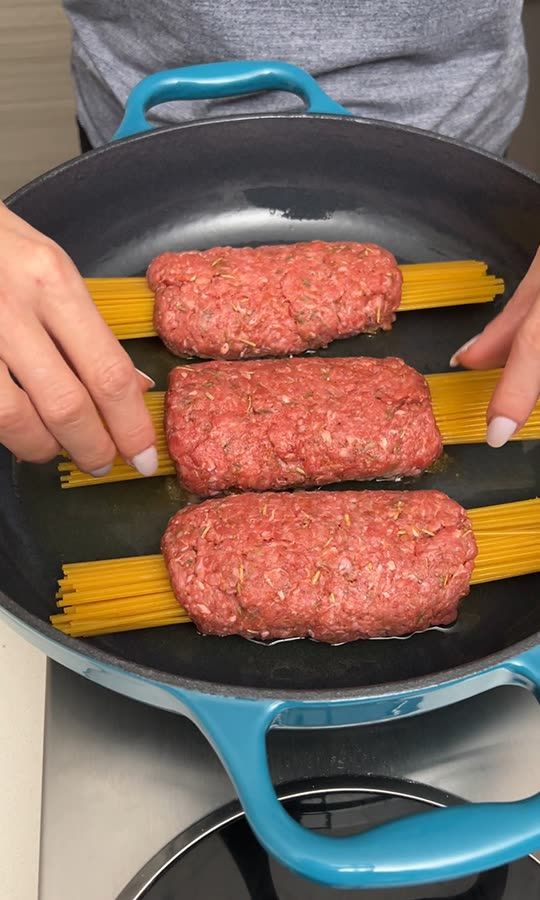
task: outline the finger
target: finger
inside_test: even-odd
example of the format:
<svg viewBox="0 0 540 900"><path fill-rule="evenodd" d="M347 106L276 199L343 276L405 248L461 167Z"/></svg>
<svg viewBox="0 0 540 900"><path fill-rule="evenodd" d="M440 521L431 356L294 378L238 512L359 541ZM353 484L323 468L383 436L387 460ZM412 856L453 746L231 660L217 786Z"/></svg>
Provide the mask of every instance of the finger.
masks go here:
<svg viewBox="0 0 540 900"><path fill-rule="evenodd" d="M137 375L137 382L142 393L145 394L156 386L155 380L138 368L134 368ZM62 356L69 364L69 359L58 342L51 336L55 345Z"/></svg>
<svg viewBox="0 0 540 900"><path fill-rule="evenodd" d="M154 380L148 375L139 369L135 368L135 372L137 373L138 379L139 388L145 393L154 388L155 388L156 384Z"/></svg>
<svg viewBox="0 0 540 900"><path fill-rule="evenodd" d="M153 475L157 468L157 453L155 447L155 432L141 392L140 379L130 359L101 317L75 270L62 273L61 284L47 283L43 306L43 321L48 331L60 345L71 364L83 382L102 416L120 454L144 475Z"/></svg>
<svg viewBox="0 0 540 900"><path fill-rule="evenodd" d="M0 360L0 443L5 446L19 459L34 463L43 463L52 459L60 453L61 448L53 436L47 430L30 401L26 393L15 384L5 364Z"/></svg>
<svg viewBox="0 0 540 900"><path fill-rule="evenodd" d="M507 359L515 336L540 292L540 250L539 248L527 273L511 298L499 315L492 320L481 333L470 339L455 352L450 361L450 367L461 365L467 368L480 369L503 366Z"/></svg>
<svg viewBox="0 0 540 900"><path fill-rule="evenodd" d="M457 350L450 360L451 367L461 365L467 368L476 369L492 368L504 365L508 357L515 335L525 319L534 300L536 295L528 289L515 294L498 316L493 319L480 334L473 337Z"/></svg>
<svg viewBox="0 0 540 900"><path fill-rule="evenodd" d="M516 336L503 373L495 390L487 413L488 423L487 442L494 447L500 447L524 424L534 407L540 394L540 301L534 305L529 315L524 321Z"/></svg>
<svg viewBox="0 0 540 900"><path fill-rule="evenodd" d="M17 343L2 341L2 355L6 363L28 395L45 426L61 446L66 449L81 469L96 475L102 474L113 461L116 454L116 449L87 391L59 353L53 342L36 319L21 315L17 323Z"/></svg>

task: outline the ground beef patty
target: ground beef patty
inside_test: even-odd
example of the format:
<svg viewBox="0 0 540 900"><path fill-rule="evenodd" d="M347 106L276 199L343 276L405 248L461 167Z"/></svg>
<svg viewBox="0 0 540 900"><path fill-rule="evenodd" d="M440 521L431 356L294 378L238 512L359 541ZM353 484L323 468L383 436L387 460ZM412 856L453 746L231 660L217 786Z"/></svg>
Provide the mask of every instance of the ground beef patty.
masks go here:
<svg viewBox="0 0 540 900"><path fill-rule="evenodd" d="M267 356L284 356L326 346L334 339L390 328L401 299L401 272L391 253L373 244L316 242L267 246L256 248L225 248L162 254L150 264L147 274L148 282L155 295L154 323L156 331L168 348L177 355L232 359Z"/></svg>
<svg viewBox="0 0 540 900"><path fill-rule="evenodd" d="M233 362L220 361L177 367L171 372L166 400L165 427L169 451L183 485L198 496L207 496L230 489L259 490L326 484L334 482L415 475L427 468L442 453L442 441L433 414L428 386L424 378L400 359L343 358L337 359L304 358L298 359Z"/></svg>
<svg viewBox="0 0 540 900"><path fill-rule="evenodd" d="M438 491L399 492L365 491L234 495L183 509L170 520L161 545L175 594L203 634L236 635L264 640L308 636L323 642L338 643L371 637L402 635L453 622L459 601L468 591L476 553L475 539L465 509Z"/></svg>

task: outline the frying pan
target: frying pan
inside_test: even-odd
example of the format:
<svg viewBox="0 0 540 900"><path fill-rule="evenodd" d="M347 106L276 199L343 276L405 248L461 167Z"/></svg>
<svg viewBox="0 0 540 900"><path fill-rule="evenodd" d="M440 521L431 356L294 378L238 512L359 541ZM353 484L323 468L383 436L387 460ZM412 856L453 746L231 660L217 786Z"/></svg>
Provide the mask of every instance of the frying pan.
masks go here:
<svg viewBox="0 0 540 900"><path fill-rule="evenodd" d="M156 552L167 518L187 500L172 478L103 486L84 492L60 492L55 467L17 465L4 449L0 456L0 612L18 631L60 663L105 686L151 704L190 716L209 738L231 776L253 830L270 853L302 875L338 887L402 886L452 878L504 864L540 846L540 795L517 803L464 805L387 824L365 834L338 840L304 831L278 804L268 771L264 738L269 727L334 727L421 713L505 683L540 691L540 574L473 587L454 626L400 640L361 641L337 648L300 640L266 647L237 638L203 638L187 625L76 642L48 625L60 563ZM373 240L391 249L401 262L477 257L506 279L509 295L525 272L538 240L540 185L533 177L493 156L432 134L354 117L324 95L309 75L283 63L224 63L153 75L135 88L117 137L151 129L144 114L153 105L174 99L233 96L268 89L292 91L305 101L306 113L222 118L161 129L119 141L57 168L18 191L8 202L10 208L61 244L86 276L140 274L154 255L166 249L313 239ZM523 499L539 492L540 443L517 443L493 452L486 445L453 448L444 471L417 479L409 486L441 488L467 507ZM452 351L483 327L498 306L400 314L391 333L333 343L322 355L398 355L425 373L443 370ZM164 388L173 359L156 339L129 343L132 359Z"/></svg>

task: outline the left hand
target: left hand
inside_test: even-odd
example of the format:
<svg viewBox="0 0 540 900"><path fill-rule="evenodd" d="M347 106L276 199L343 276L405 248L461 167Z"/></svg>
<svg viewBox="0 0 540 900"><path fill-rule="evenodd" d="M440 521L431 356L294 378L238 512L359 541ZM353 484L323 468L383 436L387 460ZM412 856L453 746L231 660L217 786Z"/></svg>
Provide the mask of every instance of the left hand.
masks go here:
<svg viewBox="0 0 540 900"><path fill-rule="evenodd" d="M513 296L499 315L488 324L484 330L457 350L450 362L451 366L461 365L471 369L486 369L504 366L504 371L496 387L487 411L487 443L493 447L502 447L526 421L540 396L540 247L528 271Z"/></svg>

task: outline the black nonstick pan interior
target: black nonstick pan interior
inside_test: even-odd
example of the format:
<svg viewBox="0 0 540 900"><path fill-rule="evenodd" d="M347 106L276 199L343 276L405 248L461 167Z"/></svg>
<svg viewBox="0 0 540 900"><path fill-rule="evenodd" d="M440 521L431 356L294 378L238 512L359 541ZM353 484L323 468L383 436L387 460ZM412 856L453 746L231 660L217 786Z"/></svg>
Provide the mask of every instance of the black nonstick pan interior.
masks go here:
<svg viewBox="0 0 540 900"><path fill-rule="evenodd" d="M12 208L58 241L71 254L84 275L141 274L154 254L166 249L305 240L312 238L370 240L390 248L401 262L470 258L484 259L508 283L507 297L524 273L537 243L540 184L501 162L445 141L389 126L318 117L264 116L204 123L164 130L93 153L34 183L13 198ZM405 639L376 640L334 648L303 640L266 647L235 638L203 638L189 625L105 637L88 642L132 662L175 675L234 686L284 690L353 689L425 676L484 658L540 631L539 575L473 587L454 626ZM16 465L4 450L0 456L0 590L43 620L54 610L54 589L60 563L157 552L167 518L187 500L172 477L61 492L55 466ZM496 451L483 446L449 448L443 471L384 488L438 487L468 507L529 498L539 493L540 442L514 443ZM469 337L479 332L499 304L400 314L392 332L333 343L322 355L398 355L425 373L447 370L450 354ZM137 366L153 377L162 390L175 359L154 338L125 344Z"/></svg>

